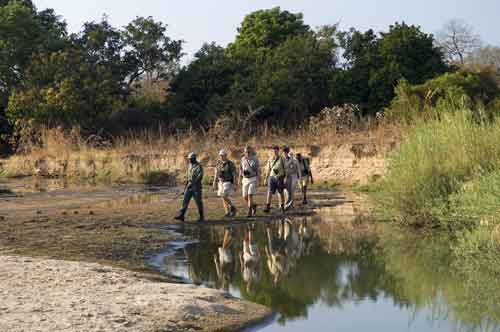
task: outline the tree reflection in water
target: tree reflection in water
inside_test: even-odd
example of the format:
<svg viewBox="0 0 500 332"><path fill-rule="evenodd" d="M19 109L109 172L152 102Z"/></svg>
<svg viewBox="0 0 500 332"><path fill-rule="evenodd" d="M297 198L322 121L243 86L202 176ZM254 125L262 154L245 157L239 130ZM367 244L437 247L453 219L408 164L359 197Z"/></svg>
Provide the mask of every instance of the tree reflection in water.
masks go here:
<svg viewBox="0 0 500 332"><path fill-rule="evenodd" d="M430 312L428 321L446 321L454 325L453 330L466 331L499 331L500 313L491 299L477 298L470 289L450 268L449 240L437 235L431 236L416 235L404 230L388 226L376 227L372 221L361 218L351 218L347 220L326 220L320 216L295 219L285 219L267 224L245 225L222 227L184 228L184 234L199 241L197 245L190 245L183 250L187 259L189 275L193 282L226 290L245 299L265 305L279 313L279 322L284 323L291 320L307 318L309 309L317 303L337 311L353 303L390 301L393 307L407 310L416 314L421 311ZM228 233L231 239L228 246Z"/></svg>

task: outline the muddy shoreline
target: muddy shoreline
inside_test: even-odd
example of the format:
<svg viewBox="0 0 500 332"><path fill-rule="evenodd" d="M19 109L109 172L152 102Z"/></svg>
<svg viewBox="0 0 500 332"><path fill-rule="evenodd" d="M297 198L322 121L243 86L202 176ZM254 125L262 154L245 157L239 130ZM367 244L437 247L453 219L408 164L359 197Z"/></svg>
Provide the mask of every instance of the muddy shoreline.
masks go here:
<svg viewBox="0 0 500 332"><path fill-rule="evenodd" d="M124 268L131 273L145 273L149 276L161 275L147 261L148 257L163 250L169 242L177 239L172 233L159 230L163 227L175 224L172 219L177 211L179 203L177 189L157 188L153 190L143 187L114 187L54 188L50 190L21 190L14 184L12 192L7 195L0 195L0 257L18 257L21 261L27 257L37 260L56 262L77 262L83 266L87 264L98 264L115 269ZM242 314L229 326L225 321L204 321L203 326L212 326L214 330L239 328L260 322L272 313L268 310L249 310L257 314L250 317ZM297 212L301 214L311 214L314 207L341 205L353 199L340 192L319 190L312 193L311 198L319 205ZM224 224L229 222L219 218L222 214L220 203L213 193L207 190L205 194L208 224ZM260 222L268 221L273 218L261 214L253 221ZM239 217L232 223L246 223L247 219ZM193 208L187 215L194 220L196 216ZM240 211L244 211L241 200L236 199ZM254 304L243 301L241 305L251 308ZM159 281L177 281L162 276ZM261 205L264 198L262 194L257 200ZM4 266L1 271L6 274Z"/></svg>

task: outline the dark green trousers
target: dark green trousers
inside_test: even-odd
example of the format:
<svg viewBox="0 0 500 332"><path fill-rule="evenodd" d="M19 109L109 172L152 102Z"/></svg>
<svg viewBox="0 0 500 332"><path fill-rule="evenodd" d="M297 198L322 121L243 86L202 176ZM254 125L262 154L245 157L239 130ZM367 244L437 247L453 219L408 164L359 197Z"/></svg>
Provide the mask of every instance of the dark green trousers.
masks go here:
<svg viewBox="0 0 500 332"><path fill-rule="evenodd" d="M180 216L184 216L189 206L191 199L194 199L198 209L200 219L204 219L203 199L202 194L202 190L201 186L188 186L184 194L184 196L181 210L180 211Z"/></svg>

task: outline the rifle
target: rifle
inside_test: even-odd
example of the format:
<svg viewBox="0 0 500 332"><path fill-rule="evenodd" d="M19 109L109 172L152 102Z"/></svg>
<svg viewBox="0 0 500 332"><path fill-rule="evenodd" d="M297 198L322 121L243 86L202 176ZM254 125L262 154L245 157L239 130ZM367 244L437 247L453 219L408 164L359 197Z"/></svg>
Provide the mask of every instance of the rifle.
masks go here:
<svg viewBox="0 0 500 332"><path fill-rule="evenodd" d="M174 198L173 199L175 200L179 198L184 195L189 185L189 181L186 181L186 183L184 187L183 191L178 192Z"/></svg>

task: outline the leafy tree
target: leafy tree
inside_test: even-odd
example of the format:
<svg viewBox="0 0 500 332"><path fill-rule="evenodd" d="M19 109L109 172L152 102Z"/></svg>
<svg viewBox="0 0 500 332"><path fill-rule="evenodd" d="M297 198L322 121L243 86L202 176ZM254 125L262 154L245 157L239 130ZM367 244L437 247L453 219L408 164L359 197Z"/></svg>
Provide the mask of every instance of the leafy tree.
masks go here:
<svg viewBox="0 0 500 332"><path fill-rule="evenodd" d="M122 35L120 31L109 24L106 16L99 22L88 22L84 24L83 31L77 35L73 35L74 44L78 46L86 55L87 61L93 66L103 65L110 69L115 80L119 82L124 82L129 72L129 67L123 58L123 53L125 45L122 39Z"/></svg>
<svg viewBox="0 0 500 332"><path fill-rule="evenodd" d="M45 127L51 128L55 127L70 128L76 126L81 128L85 132L92 132L102 125L112 111L122 107L118 97L121 93L120 82L114 81L111 71L104 65L92 65L87 62L84 54L79 49L67 49L69 50L46 54L42 54L34 58L32 63L25 73L25 80L23 89L14 91L10 97L6 113L17 135L31 135L33 131Z"/></svg>
<svg viewBox="0 0 500 332"><path fill-rule="evenodd" d="M126 60L130 67L130 72L128 78L128 86L130 87L144 76L147 81L154 82L159 80L170 79L177 70L179 61L182 55L182 40L173 40L166 35L167 26L161 22L157 22L151 17L146 18L139 17L126 26L122 36L126 49Z"/></svg>
<svg viewBox="0 0 500 332"><path fill-rule="evenodd" d="M255 119L271 121L275 125L282 127L296 127L312 114L316 113L329 104L329 81L336 62L335 52L336 45L331 38L327 43L316 34L310 31L310 33L297 36L288 39L270 53L262 65L257 66L256 71L252 78L258 78L255 94L253 98L254 102L249 103L256 107L260 106L264 107L264 111Z"/></svg>
<svg viewBox="0 0 500 332"><path fill-rule="evenodd" d="M235 71L235 67L231 60L226 56L224 48L213 43L203 45L201 49L195 54L194 59L188 66L182 69L173 81L171 85L171 90L172 94L170 102L170 109L178 116L187 119L194 124L206 127L219 115L223 112L223 108L218 109L209 107L211 99L213 103L218 98L225 95L233 82L233 75Z"/></svg>
<svg viewBox="0 0 500 332"><path fill-rule="evenodd" d="M246 16L238 30L238 34L234 43L229 46L229 51L236 54L248 50L262 50L271 49L277 47L290 37L296 36L307 32L310 30L309 26L304 24L303 19L303 15L300 13L295 14L281 9L279 6L271 9L256 11Z"/></svg>
<svg viewBox="0 0 500 332"><path fill-rule="evenodd" d="M365 32L360 32L353 28L346 32L339 32L338 36L343 53L343 70L337 71L332 78L331 95L331 100L336 104L343 104L350 103L359 105L366 109L370 107L371 95L372 91L368 83L371 77L373 70L379 67L381 60L378 51L379 38L374 31L370 29Z"/></svg>
<svg viewBox="0 0 500 332"><path fill-rule="evenodd" d="M372 114L385 108L394 96L394 88L399 80L404 78L412 84L419 84L448 70L440 49L434 46L434 39L432 35L425 34L418 26L396 23L385 33L381 33L378 37L371 29L364 33L352 29L350 32L341 34L342 44L345 50L344 57L346 61L345 70L336 74L332 80L332 98L334 102L339 104L348 102L358 104L363 108L365 114Z"/></svg>
<svg viewBox="0 0 500 332"><path fill-rule="evenodd" d="M29 65L33 55L41 52L58 50L66 46L66 24L51 10L38 12L31 1L12 0L8 1L0 0L0 145L4 145L10 134L10 126L7 122L4 112L10 94L13 89L24 83L25 70Z"/></svg>

